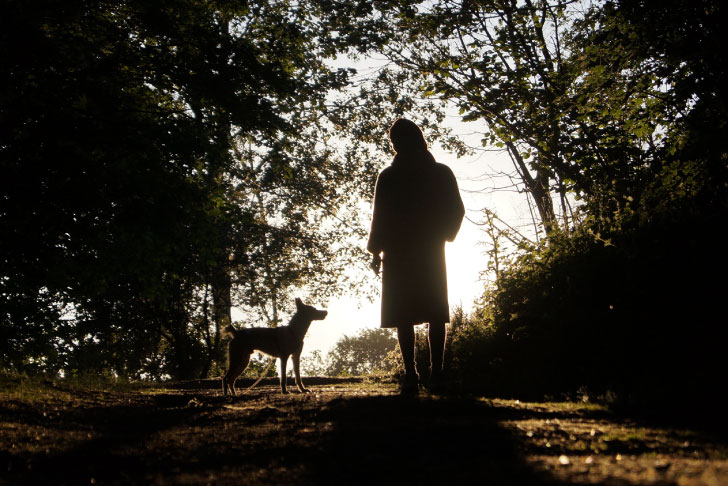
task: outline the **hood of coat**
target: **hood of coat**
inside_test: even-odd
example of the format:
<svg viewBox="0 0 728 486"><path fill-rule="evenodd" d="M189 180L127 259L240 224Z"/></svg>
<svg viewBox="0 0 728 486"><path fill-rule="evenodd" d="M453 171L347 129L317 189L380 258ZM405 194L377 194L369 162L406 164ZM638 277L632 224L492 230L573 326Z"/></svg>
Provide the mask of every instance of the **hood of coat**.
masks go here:
<svg viewBox="0 0 728 486"><path fill-rule="evenodd" d="M397 152L392 162L392 166L407 166L407 167L420 165L425 166L430 166L436 163L434 156L427 150L422 151L408 152Z"/></svg>

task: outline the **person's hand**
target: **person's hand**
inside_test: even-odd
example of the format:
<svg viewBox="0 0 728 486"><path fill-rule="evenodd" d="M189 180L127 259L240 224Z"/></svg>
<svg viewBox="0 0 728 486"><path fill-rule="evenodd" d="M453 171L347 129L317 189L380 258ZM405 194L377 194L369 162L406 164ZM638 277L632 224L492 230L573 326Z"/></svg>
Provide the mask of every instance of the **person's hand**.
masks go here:
<svg viewBox="0 0 728 486"><path fill-rule="evenodd" d="M374 271L375 275L379 276L382 261L380 255L378 254L374 254L372 258L372 260L370 264L370 268Z"/></svg>

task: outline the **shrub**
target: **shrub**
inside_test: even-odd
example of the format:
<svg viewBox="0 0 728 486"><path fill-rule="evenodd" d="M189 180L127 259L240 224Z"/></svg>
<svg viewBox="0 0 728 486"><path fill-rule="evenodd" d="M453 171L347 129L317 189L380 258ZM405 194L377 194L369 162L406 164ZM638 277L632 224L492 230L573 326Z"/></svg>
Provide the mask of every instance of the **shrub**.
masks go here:
<svg viewBox="0 0 728 486"><path fill-rule="evenodd" d="M553 235L546 246L532 250L501 274L494 291L487 296L477 316L468 316L452 329L449 363L456 376L464 382L485 392L535 398L587 390L591 396L607 394L633 406L653 407L667 400L676 408L689 409L694 405L719 407L720 386L728 361L723 350L727 332L722 302L728 293L725 277L728 266L724 253L721 222L726 220L719 212L686 216L673 213L671 217L624 221L610 231L598 232L596 224L587 224L573 234Z"/></svg>

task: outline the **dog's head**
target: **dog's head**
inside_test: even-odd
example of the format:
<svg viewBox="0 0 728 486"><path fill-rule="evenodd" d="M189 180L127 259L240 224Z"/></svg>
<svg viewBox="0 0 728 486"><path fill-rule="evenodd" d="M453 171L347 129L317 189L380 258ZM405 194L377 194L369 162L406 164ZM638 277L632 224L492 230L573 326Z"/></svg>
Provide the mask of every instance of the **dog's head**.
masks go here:
<svg viewBox="0 0 728 486"><path fill-rule="evenodd" d="M296 298L295 301L297 310L297 314L305 319L310 321L317 320L323 320L328 314L327 310L319 310L312 306L303 303L303 302L300 298Z"/></svg>

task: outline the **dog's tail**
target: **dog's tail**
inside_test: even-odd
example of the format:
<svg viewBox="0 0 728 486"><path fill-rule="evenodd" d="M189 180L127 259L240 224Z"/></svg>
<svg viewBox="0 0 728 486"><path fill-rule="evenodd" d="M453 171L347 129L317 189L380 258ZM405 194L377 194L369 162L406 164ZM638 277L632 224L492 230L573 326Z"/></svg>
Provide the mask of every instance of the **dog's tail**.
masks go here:
<svg viewBox="0 0 728 486"><path fill-rule="evenodd" d="M234 338L237 334L237 330L231 325L227 325L222 331L222 335L224 336L228 336L232 338Z"/></svg>

